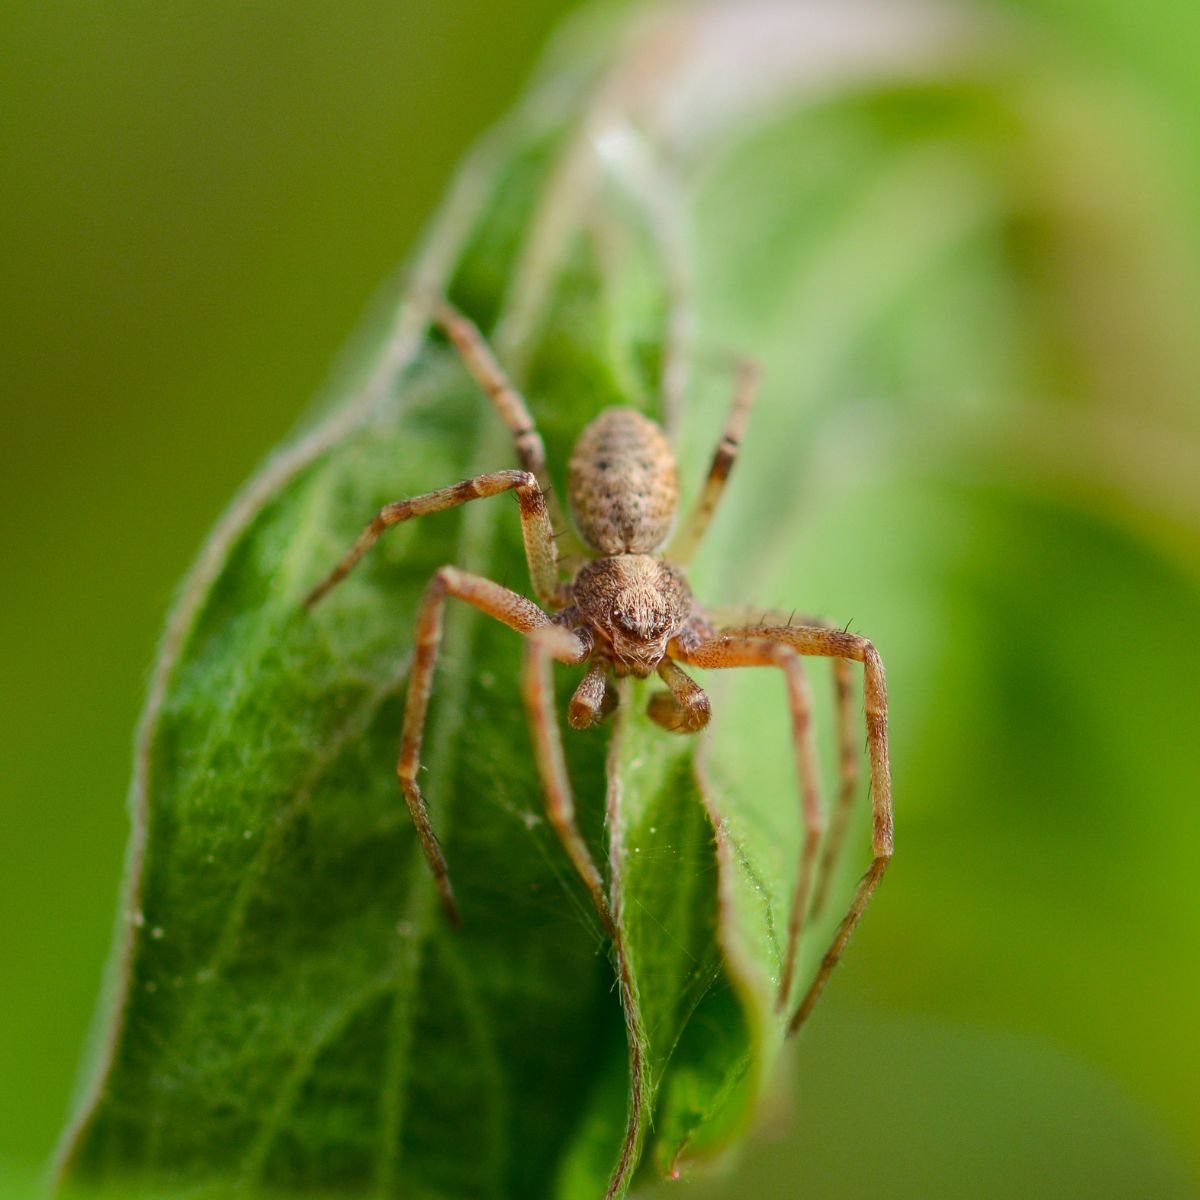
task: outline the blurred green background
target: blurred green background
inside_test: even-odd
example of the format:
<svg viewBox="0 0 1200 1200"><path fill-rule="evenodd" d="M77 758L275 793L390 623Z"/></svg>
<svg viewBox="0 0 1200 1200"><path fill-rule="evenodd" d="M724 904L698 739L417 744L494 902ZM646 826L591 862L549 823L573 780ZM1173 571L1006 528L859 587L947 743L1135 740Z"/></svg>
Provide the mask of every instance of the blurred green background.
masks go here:
<svg viewBox="0 0 1200 1200"><path fill-rule="evenodd" d="M0 738L0 1189L26 1195L59 1130L107 952L123 855L130 742L156 637L175 584L226 500L303 409L376 286L405 255L468 143L506 109L567 4L544 0L361 4L13 3L3 6L0 222L6 235L3 459ZM889 629L866 626L880 599L847 612L885 648L913 624L903 604L932 595L945 639L930 646L929 672L902 651L891 681L907 757L897 761L900 859L798 1050L797 1089L782 1091L737 1175L696 1188L704 1196L1180 1196L1200 1194L1200 917L1195 885L1200 761L1194 749L1200 618L1200 533L1195 522L1147 532L1121 492L1080 484L1078 502L1057 504L972 478L966 463L959 519L927 512L921 491L876 494L815 523L805 543L815 553L855 538L861 574L821 595L840 604L882 564L889 579L915 579ZM1200 27L1191 0L1026 0L1019 7L1144 121L1174 264L1185 297L1200 274ZM1156 433L1176 422L1175 456L1196 446L1194 396L1146 396ZM1159 482L1195 517L1200 460L1181 470L1165 457Z"/></svg>

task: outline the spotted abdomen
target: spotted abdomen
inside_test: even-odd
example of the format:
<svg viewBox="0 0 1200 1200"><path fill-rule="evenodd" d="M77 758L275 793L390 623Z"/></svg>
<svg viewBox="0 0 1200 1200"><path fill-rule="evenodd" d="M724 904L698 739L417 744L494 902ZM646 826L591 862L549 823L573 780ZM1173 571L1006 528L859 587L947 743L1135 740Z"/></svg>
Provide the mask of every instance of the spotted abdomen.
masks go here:
<svg viewBox="0 0 1200 1200"><path fill-rule="evenodd" d="M569 501L574 520L586 543L604 555L647 554L661 547L668 535L679 503L675 461L665 435L658 425L633 409L616 407L607 409L586 426L576 442L568 468Z"/></svg>

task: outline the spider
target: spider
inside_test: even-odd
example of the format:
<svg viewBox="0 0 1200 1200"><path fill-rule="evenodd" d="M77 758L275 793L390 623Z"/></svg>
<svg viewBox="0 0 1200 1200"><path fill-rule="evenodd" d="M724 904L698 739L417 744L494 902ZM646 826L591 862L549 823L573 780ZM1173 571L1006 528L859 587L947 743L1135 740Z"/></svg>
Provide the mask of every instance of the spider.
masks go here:
<svg viewBox="0 0 1200 1200"><path fill-rule="evenodd" d="M563 526L548 480L544 445L527 406L474 324L444 301L436 303L432 315L511 432L521 470L497 470L381 508L334 569L305 598L309 608L346 576L387 527L506 491L516 492L529 571L540 605L489 579L446 564L433 575L419 608L397 774L448 920L462 924L449 874L418 780L421 748L448 596L458 597L526 637L521 688L549 820L611 936L616 933L601 875L578 828L554 705L551 661L589 665L568 706L568 723L580 731L599 722L618 702L608 676L659 677L667 687L650 697L648 715L667 731L692 735L710 721L710 699L682 666L710 669L763 666L779 668L786 681L804 829L777 1002L784 1011L791 994L798 944L806 922L820 912L859 778L849 663L862 663L873 820L872 859L808 989L790 1018L787 1032L794 1033L808 1016L867 906L892 855L893 829L884 668L872 642L817 619L801 622L769 612L758 623L726 626L695 602L683 572L709 524L736 458L757 388L758 369L744 362L724 429L696 504L668 545L678 506L677 469L666 435L657 424L630 407L607 407L582 430L568 464L568 497L575 524L592 556L566 581L560 568L552 523ZM833 658L839 729L840 793L827 836L818 784L803 655Z"/></svg>

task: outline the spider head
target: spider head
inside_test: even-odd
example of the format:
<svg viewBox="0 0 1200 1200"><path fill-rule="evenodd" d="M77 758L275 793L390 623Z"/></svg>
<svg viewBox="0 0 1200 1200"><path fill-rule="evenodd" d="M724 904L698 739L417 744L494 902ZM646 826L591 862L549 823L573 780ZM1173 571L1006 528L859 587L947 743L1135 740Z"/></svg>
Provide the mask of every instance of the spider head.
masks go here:
<svg viewBox="0 0 1200 1200"><path fill-rule="evenodd" d="M692 612L691 592L678 569L667 563L644 555L628 555L598 560L585 565L576 576L573 589L576 605L600 643L606 644L618 673L647 677L664 658L667 643L686 623Z"/></svg>

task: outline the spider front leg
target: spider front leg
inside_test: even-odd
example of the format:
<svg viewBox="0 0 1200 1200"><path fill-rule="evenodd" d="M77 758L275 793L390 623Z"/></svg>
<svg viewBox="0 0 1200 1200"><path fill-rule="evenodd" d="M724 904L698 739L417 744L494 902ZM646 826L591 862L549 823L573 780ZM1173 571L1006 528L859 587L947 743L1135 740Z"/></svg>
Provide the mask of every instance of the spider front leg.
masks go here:
<svg viewBox="0 0 1200 1200"><path fill-rule="evenodd" d="M809 907L809 920L815 920L823 910L833 872L843 846L850 815L860 780L860 759L856 728L856 715L851 663L846 658L833 657L832 662L839 785L827 835L824 839L815 887ZM764 611L754 626L736 621L746 610L715 609L708 611L708 618L727 636L734 636L742 629L782 626L811 626L832 631L839 627L819 617L770 610Z"/></svg>
<svg viewBox="0 0 1200 1200"><path fill-rule="evenodd" d="M894 837L890 769L888 752L886 684L882 661L869 640L838 630L810 626L756 625L725 632L680 656L695 666L714 668L740 666L749 644L757 642L789 647L798 654L846 659L863 663L868 751L871 775L873 861L860 883L811 984L787 1026L789 1035L794 1034L810 1013L841 956L892 857Z"/></svg>
<svg viewBox="0 0 1200 1200"><path fill-rule="evenodd" d="M446 596L456 596L521 633L533 636L544 630L564 635L553 643L550 650L565 661L577 662L587 655L587 646L576 636L552 625L551 618L535 604L516 593L488 579L446 565L436 572L427 588L417 618L414 654L410 675L397 773L424 854L433 873L444 911L455 926L461 925L461 918L450 882L448 868L429 817L427 805L417 780L420 764L420 754L438 653L442 637Z"/></svg>
<svg viewBox="0 0 1200 1200"><path fill-rule="evenodd" d="M796 882L788 919L786 948L777 995L777 1007L785 1008L792 990L798 945L806 920L819 847L825 824L812 732L812 700L810 688L798 654L789 647L765 640L722 638L719 643L705 643L687 655L687 660L695 665L711 667L740 667L773 666L781 669L786 683L804 835L797 866ZM698 687L672 663L674 672L698 691ZM719 645L720 654L705 654L706 646ZM660 669L660 673L674 688L679 684Z"/></svg>
<svg viewBox="0 0 1200 1200"><path fill-rule="evenodd" d="M579 663L588 657L592 647L563 626L552 625L536 630L526 642L522 682L522 692L543 788L547 815L578 874L587 888L605 931L614 938L616 930L602 879L576 823L574 800L565 761L555 709L551 660ZM581 702L598 714L603 703L603 668L592 667L578 690L576 697L583 693ZM600 695L596 696L598 682Z"/></svg>

